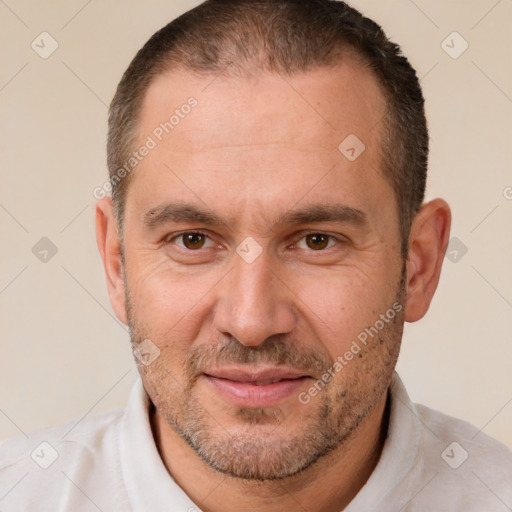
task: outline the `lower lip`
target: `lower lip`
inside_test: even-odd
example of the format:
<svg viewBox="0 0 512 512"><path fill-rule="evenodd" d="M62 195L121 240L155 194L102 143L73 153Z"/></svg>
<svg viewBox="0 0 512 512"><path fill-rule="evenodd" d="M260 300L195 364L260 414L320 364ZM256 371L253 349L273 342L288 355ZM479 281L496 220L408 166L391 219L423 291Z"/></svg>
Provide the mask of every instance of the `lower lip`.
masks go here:
<svg viewBox="0 0 512 512"><path fill-rule="evenodd" d="M309 377L302 377L297 379L283 380L278 382L265 385L257 385L246 382L241 382L205 375L208 382L226 399L238 407L251 408L259 408L276 406L284 399L291 396L297 396L301 390L310 379Z"/></svg>

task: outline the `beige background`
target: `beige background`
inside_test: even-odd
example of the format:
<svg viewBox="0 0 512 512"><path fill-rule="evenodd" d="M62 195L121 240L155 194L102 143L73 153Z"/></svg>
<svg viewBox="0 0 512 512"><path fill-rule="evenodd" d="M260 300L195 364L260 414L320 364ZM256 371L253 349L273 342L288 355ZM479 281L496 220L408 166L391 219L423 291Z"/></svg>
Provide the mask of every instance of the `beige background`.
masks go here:
<svg viewBox="0 0 512 512"><path fill-rule="evenodd" d="M155 30L198 1L141 1L57 0L50 2L2 0L0 4L0 98L2 117L0 137L1 171L0 206L1 245L0 288L0 438L123 405L137 373L131 357L126 329L114 318L104 285L103 272L95 243L93 190L106 179L105 148L107 108L120 76L137 50ZM400 43L421 77L427 100L432 146L428 195L446 197L454 211L453 235L468 248L465 255L458 249L458 262L446 261L439 289L427 318L407 328L398 368L414 400L466 419L512 447L512 170L512 1L508 0L403 0L381 1L359 0L351 3L382 25L390 37ZM60 46L48 59L42 59L30 46L42 31L48 31ZM455 60L440 45L455 30L470 46ZM44 263L31 250L42 237L50 238L58 252ZM445 42L452 55L464 48L462 39L452 35Z"/></svg>

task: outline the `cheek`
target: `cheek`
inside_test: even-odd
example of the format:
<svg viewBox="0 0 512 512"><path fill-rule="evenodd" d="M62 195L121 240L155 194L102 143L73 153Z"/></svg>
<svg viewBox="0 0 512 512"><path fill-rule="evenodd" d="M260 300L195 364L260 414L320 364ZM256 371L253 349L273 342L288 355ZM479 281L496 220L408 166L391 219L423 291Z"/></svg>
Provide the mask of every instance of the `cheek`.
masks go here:
<svg viewBox="0 0 512 512"><path fill-rule="evenodd" d="M127 276L132 305L132 320L136 327L148 337L153 338L161 345L167 342L178 343L194 339L212 307L211 302L215 286L221 277L216 271L206 272L180 272L173 268L165 258L160 259L147 257L135 262L127 268Z"/></svg>
<svg viewBox="0 0 512 512"><path fill-rule="evenodd" d="M395 281L378 281L354 269L348 268L334 275L330 273L323 278L318 275L308 283L308 278L303 278L302 284L297 303L301 310L301 314L313 329L317 338L323 345L333 359L348 350L353 342L364 329L375 324L383 314L391 308L396 296L398 277Z"/></svg>

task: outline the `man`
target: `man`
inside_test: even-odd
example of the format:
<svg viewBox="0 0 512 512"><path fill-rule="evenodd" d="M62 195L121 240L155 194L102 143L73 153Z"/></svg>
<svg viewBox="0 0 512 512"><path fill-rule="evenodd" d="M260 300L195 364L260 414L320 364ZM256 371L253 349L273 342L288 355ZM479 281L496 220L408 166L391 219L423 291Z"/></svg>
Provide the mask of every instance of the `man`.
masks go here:
<svg viewBox="0 0 512 512"><path fill-rule="evenodd" d="M30 438L8 441L0 449L2 510L203 511L259 510L286 511L510 510L512 506L512 457L509 450L466 423L412 403L394 370L399 351L404 321L415 322L425 315L437 286L450 229L450 209L441 198L424 203L428 142L421 90L414 70L377 25L343 3L329 0L208 0L157 32L137 55L122 78L110 109L108 155L112 195L97 204L97 238L113 307L118 318L128 325L141 378L132 393L126 410L84 418L78 425L45 430Z"/></svg>

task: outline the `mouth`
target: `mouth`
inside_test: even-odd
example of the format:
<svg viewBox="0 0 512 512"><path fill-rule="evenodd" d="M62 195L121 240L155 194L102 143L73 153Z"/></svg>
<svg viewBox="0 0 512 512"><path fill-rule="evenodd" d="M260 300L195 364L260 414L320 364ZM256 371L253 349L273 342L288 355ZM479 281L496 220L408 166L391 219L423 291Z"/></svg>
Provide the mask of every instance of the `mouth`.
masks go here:
<svg viewBox="0 0 512 512"><path fill-rule="evenodd" d="M203 374L207 381L213 388L215 392L225 400L234 405L245 408L260 408L277 406L286 399L297 395L300 391L312 377L308 375L289 369L275 367L273 368L261 369L250 371L246 369L236 368L213 370Z"/></svg>

